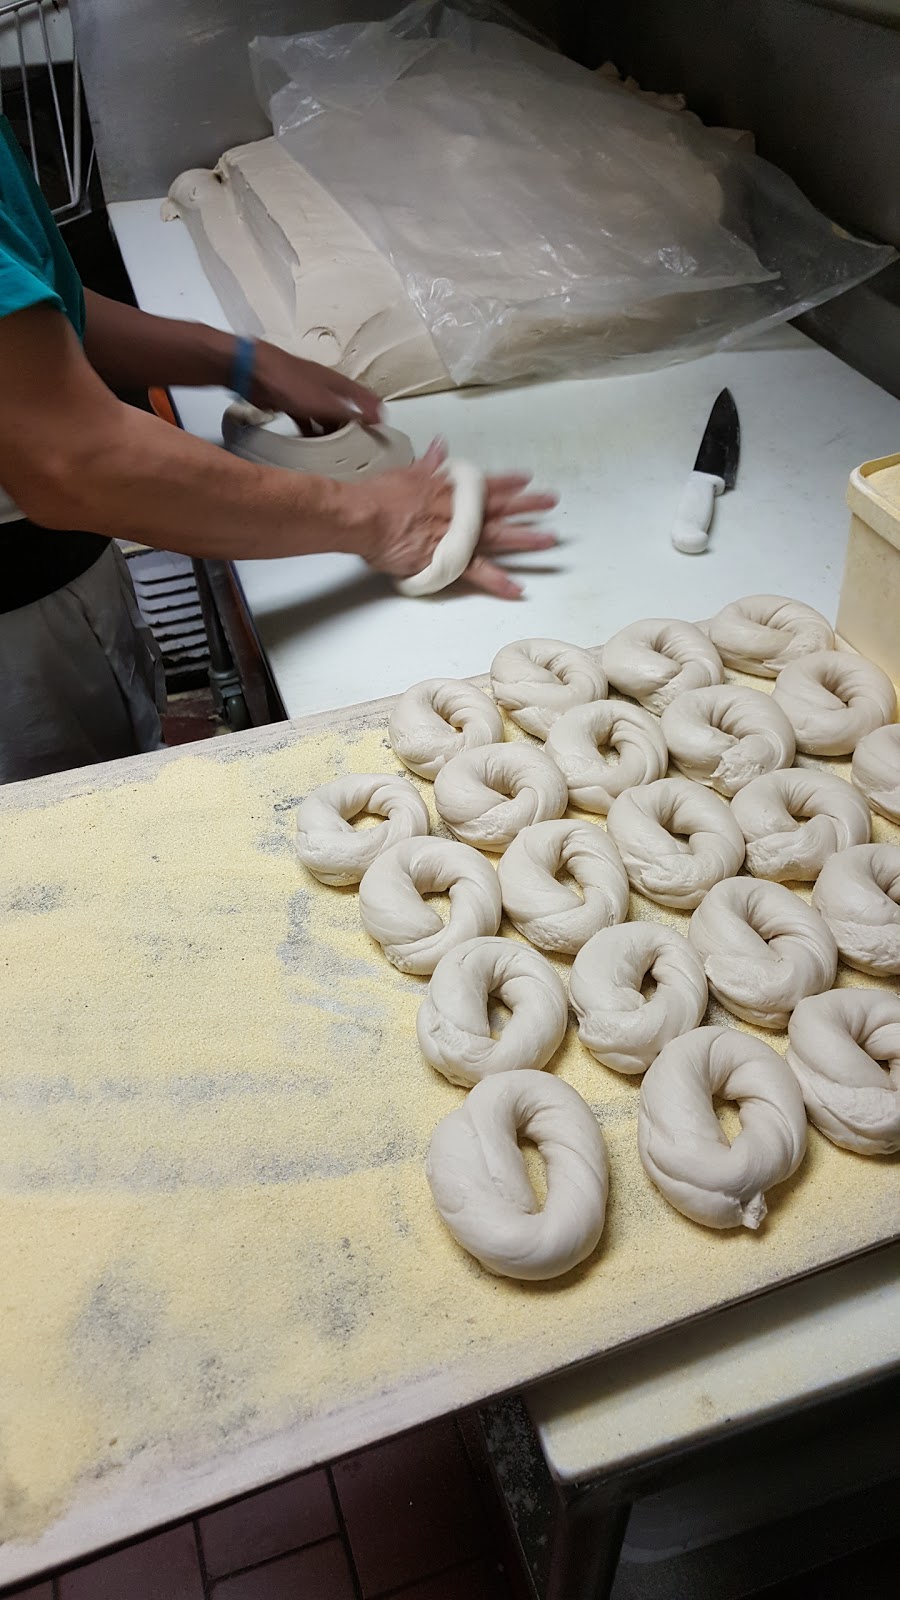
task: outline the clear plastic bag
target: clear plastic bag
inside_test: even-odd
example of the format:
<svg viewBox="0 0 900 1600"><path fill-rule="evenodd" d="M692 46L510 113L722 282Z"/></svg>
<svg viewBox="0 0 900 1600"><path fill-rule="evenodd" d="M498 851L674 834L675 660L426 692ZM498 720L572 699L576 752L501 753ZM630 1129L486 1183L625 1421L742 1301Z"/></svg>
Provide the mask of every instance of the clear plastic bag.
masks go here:
<svg viewBox="0 0 900 1600"><path fill-rule="evenodd" d="M894 259L890 248L855 240L818 213L789 179L736 140L577 66L528 34L502 6L470 0L451 8L440 0L416 0L387 23L349 24L287 39L257 39L251 48L255 80L279 141L346 209L393 264L455 383L494 383L522 377L573 376L616 362L632 367L683 359L763 331L858 283Z"/></svg>

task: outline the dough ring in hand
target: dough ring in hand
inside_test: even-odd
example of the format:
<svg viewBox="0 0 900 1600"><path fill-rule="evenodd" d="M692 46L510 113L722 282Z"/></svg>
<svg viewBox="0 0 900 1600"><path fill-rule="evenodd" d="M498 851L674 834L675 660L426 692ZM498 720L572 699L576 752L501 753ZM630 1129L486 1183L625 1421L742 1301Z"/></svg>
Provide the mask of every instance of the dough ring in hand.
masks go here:
<svg viewBox="0 0 900 1600"><path fill-rule="evenodd" d="M673 619L645 619L626 627L607 642L601 653L603 667L611 685L659 715L677 695L687 690L723 683L723 664L715 648L701 630L691 623Z"/></svg>
<svg viewBox="0 0 900 1600"><path fill-rule="evenodd" d="M567 954L577 952L598 930L623 921L629 912L629 883L616 846L598 825L570 819L542 821L523 829L513 841L497 867L504 909L514 926L539 949ZM556 879L561 871L573 879L583 893Z"/></svg>
<svg viewBox="0 0 900 1600"><path fill-rule="evenodd" d="M785 714L769 695L738 685L726 684L684 692L662 712L661 727L670 755L685 777L708 784L728 799L761 774L792 765L796 749L793 728Z"/></svg>
<svg viewBox="0 0 900 1600"><path fill-rule="evenodd" d="M688 941L672 928L642 920L603 930L585 945L574 961L570 982L570 1000L579 1022L579 1039L599 1062L625 1074L643 1074L667 1043L699 1025L707 1006L708 988L701 962ZM640 992L648 976L657 986L649 999Z"/></svg>
<svg viewBox="0 0 900 1600"><path fill-rule="evenodd" d="M804 603L774 595L760 594L745 597L727 605L710 620L702 625L727 667L755 676L776 677L783 668L803 655L834 649L834 635L831 626L821 614Z"/></svg>
<svg viewBox="0 0 900 1600"><path fill-rule="evenodd" d="M782 670L776 681L772 695L785 712L795 731L798 750L811 755L833 756L851 753L861 738L874 729L891 722L896 710L896 692L887 674L874 664L850 652L825 651L808 656Z"/></svg>
<svg viewBox="0 0 900 1600"><path fill-rule="evenodd" d="M500 890L495 871L476 851L452 841L430 838L406 840L378 858L367 872L360 885L359 908L364 928L381 944L388 959L402 972L430 975L445 952L473 938L497 934L502 912ZM449 891L450 913L447 923L422 896Z"/></svg>
<svg viewBox="0 0 900 1600"><path fill-rule="evenodd" d="M877 729L864 736L854 750L851 773L853 781L866 797L873 808L891 821L900 822L900 724L891 724Z"/></svg>
<svg viewBox="0 0 900 1600"><path fill-rule="evenodd" d="M449 459L442 469L454 489L453 508L450 525L435 549L430 562L422 571L410 577L394 580L396 589L404 596L417 598L434 594L447 587L463 574L470 562L480 539L483 525L486 487L484 474L471 463Z"/></svg>
<svg viewBox="0 0 900 1600"><path fill-rule="evenodd" d="M755 877L781 881L814 881L830 855L870 839L870 814L864 799L843 779L826 771L792 768L773 772L754 780L733 797L731 810L746 840L746 866Z"/></svg>
<svg viewBox="0 0 900 1600"><path fill-rule="evenodd" d="M379 854L402 840L429 834L429 813L418 791L406 779L390 775L367 775L349 774L322 785L301 801L296 811L297 831L295 847L299 859L321 882L335 887L356 884ZM349 820L363 813L383 816L386 820L372 828L354 829Z"/></svg>
<svg viewBox="0 0 900 1600"><path fill-rule="evenodd" d="M522 1280L543 1280L566 1273L593 1252L603 1231L608 1185L608 1164L603 1138L593 1113L572 1086L550 1074L521 1070L489 1076L474 1087L462 1106L443 1119L433 1133L425 1169L437 1210L458 1243L493 1273ZM547 1197L540 1210L517 1141L518 1134L536 1145L546 1165Z"/></svg>
<svg viewBox="0 0 900 1600"><path fill-rule="evenodd" d="M566 711L552 726L547 737L546 748L566 778L571 804L604 815L616 797L626 789L657 780L665 775L668 764L668 751L657 720L648 712L625 701L601 699ZM610 760L601 753L607 746L616 752L618 761Z"/></svg>
<svg viewBox="0 0 900 1600"><path fill-rule="evenodd" d="M503 647L494 658L491 667L491 684L495 699L525 731L539 738L545 738L556 718L574 706L604 698L607 691L606 677L597 660L585 650L553 639L535 638L517 641Z"/></svg>
<svg viewBox="0 0 900 1600"><path fill-rule="evenodd" d="M391 747L406 767L432 781L447 761L465 750L504 740L503 720L497 708L487 695L470 683L451 679L437 678L424 680L408 689L396 702L390 718L388 731Z"/></svg>
<svg viewBox="0 0 900 1600"><path fill-rule="evenodd" d="M806 1149L807 1129L803 1100L796 1082L780 1056L769 1045L737 1029L707 1026L681 1036L666 1046L642 1080L638 1121L638 1148L645 1170L672 1207L700 1224L721 1229L742 1225L756 1230L766 1214L765 1191L788 1178L799 1166ZM739 1106L741 1131L730 1145L714 1109L713 1096L733 1101Z"/></svg>
<svg viewBox="0 0 900 1600"><path fill-rule="evenodd" d="M526 946L507 938L481 938L470 940L443 956L435 970L417 1016L416 1028L420 1047L428 1062L455 1084L467 1087L490 1075L523 1068L540 1070L547 1064L563 1040L569 1018L566 991L561 979L543 956ZM488 1004L493 995L512 1013L497 1037L493 1037Z"/></svg>
<svg viewBox="0 0 900 1600"><path fill-rule="evenodd" d="M663 779L625 792L612 803L608 818L609 832L618 849L633 887L657 903L686 911L695 908L712 885L738 872L744 858L744 840L726 802L706 787L680 777Z"/></svg>
<svg viewBox="0 0 900 1600"><path fill-rule="evenodd" d="M900 997L875 990L857 988L836 990L801 1001L789 1023L790 1042L786 1060L798 1080L809 1118L822 1133L837 1145L864 1155L889 1154L900 1150Z"/></svg>
<svg viewBox="0 0 900 1600"><path fill-rule="evenodd" d="M786 1028L790 1014L802 998L828 990L835 981L838 952L833 936L821 915L782 884L740 877L714 885L691 919L688 936L703 962L710 989L730 1012L757 1026L776 1029Z"/></svg>
<svg viewBox="0 0 900 1600"><path fill-rule="evenodd" d="M553 761L541 750L523 742L489 745L470 750L452 759L436 776L434 794L437 810L455 835L465 843L498 853L503 851L523 828L538 821L562 816L569 799L565 780Z"/></svg>
<svg viewBox="0 0 900 1600"><path fill-rule="evenodd" d="M833 933L842 959L857 970L876 976L900 975L900 846L885 844L865 844L855 846L831 857L825 864L813 891L813 902Z"/></svg>

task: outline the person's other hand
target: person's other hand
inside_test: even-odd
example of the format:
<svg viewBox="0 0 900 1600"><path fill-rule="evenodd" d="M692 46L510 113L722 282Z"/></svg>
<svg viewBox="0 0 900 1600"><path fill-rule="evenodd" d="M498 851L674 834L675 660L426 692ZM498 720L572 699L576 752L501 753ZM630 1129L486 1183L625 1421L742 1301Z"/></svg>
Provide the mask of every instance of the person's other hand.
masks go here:
<svg viewBox="0 0 900 1600"><path fill-rule="evenodd" d="M293 356L273 345L260 341L256 347L251 394L252 403L260 409L286 413L305 434L312 422L331 428L355 419L372 426L382 419L381 403L377 396L363 386L317 363Z"/></svg>
<svg viewBox="0 0 900 1600"><path fill-rule="evenodd" d="M440 469L448 453L443 442L434 442L422 459L409 468L385 472L352 492L365 499L354 547L375 569L395 577L407 577L424 570L449 525L453 506L453 489ZM487 477L483 531L475 553L462 577L475 587L500 598L519 599L523 589L493 560L493 556L548 549L557 544L555 533L534 531L533 518L556 507L558 497L550 493L525 493L531 475L520 473Z"/></svg>

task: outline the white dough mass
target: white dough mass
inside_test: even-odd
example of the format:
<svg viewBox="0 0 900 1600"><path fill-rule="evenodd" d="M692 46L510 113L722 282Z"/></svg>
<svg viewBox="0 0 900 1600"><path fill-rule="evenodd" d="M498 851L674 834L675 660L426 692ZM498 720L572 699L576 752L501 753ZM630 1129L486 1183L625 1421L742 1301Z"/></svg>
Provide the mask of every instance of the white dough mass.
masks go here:
<svg viewBox="0 0 900 1600"><path fill-rule="evenodd" d="M864 1155L889 1154L900 1150L900 996L873 990L856 988L835 990L800 1002L789 1024L790 1043L786 1058L800 1085L809 1118L822 1133L838 1145Z"/></svg>
<svg viewBox="0 0 900 1600"><path fill-rule="evenodd" d="M435 804L441 817L460 840L485 850L502 853L523 828L535 822L562 816L568 802L568 790L562 774L545 751L522 742L482 746L465 752L449 761L436 776L434 791Z"/></svg>
<svg viewBox="0 0 900 1600"><path fill-rule="evenodd" d="M650 711L660 714L677 695L687 690L723 683L723 664L716 650L702 631L693 624L681 620L656 618L639 621L623 629L607 642L601 653L602 664L610 683L621 693L637 700Z"/></svg>
<svg viewBox="0 0 900 1600"><path fill-rule="evenodd" d="M468 566L481 536L484 513L486 487L484 474L472 463L448 459L441 470L453 486L453 507L450 524L438 544L428 565L412 577L394 579L394 587L404 596L418 598L431 595L446 588L460 577Z"/></svg>
<svg viewBox="0 0 900 1600"><path fill-rule="evenodd" d="M608 928L595 935L576 957L570 978L570 1000L579 1022L579 1038L598 1061L624 1074L642 1074L670 1040L699 1026L708 1000L707 982L700 959L683 935L662 925L640 920ZM648 998L641 991L649 978L655 987Z"/></svg>
<svg viewBox="0 0 900 1600"><path fill-rule="evenodd" d="M504 910L517 929L540 949L572 955L597 931L625 919L630 901L628 880L616 847L600 827L590 823L564 819L536 823L522 830L513 841L497 867ZM573 879L578 889L556 880L560 872Z"/></svg>
<svg viewBox="0 0 900 1600"><path fill-rule="evenodd" d="M296 814L297 831L295 849L300 861L322 882L332 886L356 884L379 854L402 840L429 834L429 813L418 791L406 779L386 774L370 775L349 774L322 785L300 802ZM350 820L362 814L378 815L387 819L373 828L353 829Z"/></svg>
<svg viewBox="0 0 900 1600"><path fill-rule="evenodd" d="M727 667L752 675L774 677L787 665L804 655L834 649L834 635L831 626L821 614L806 604L777 595L760 594L745 597L727 605L703 626Z"/></svg>
<svg viewBox="0 0 900 1600"><path fill-rule="evenodd" d="M806 1151L807 1129L803 1100L795 1079L780 1057L766 1043L733 1028L703 1027L669 1042L642 1080L637 1141L642 1162L650 1178L673 1207L699 1224L722 1229L740 1226L757 1229L766 1214L766 1192L796 1171ZM741 1131L731 1145L715 1112L714 1096L738 1103Z"/></svg>
<svg viewBox="0 0 900 1600"><path fill-rule="evenodd" d="M549 1074L524 1070L496 1074L475 1085L462 1106L437 1124L429 1149L426 1172L437 1210L457 1242L494 1274L525 1280L544 1280L568 1272L593 1252L603 1231L608 1187L608 1164L603 1138L593 1113L571 1085ZM534 1142L546 1165L547 1198L540 1210L518 1143L518 1137Z"/></svg>
<svg viewBox="0 0 900 1600"><path fill-rule="evenodd" d="M890 820L900 823L900 724L892 723L870 732L857 744L853 754L852 779L874 809Z"/></svg>
<svg viewBox="0 0 900 1600"><path fill-rule="evenodd" d="M436 968L417 1016L416 1028L420 1047L428 1062L452 1082L467 1087L492 1074L518 1069L542 1070L563 1041L569 1016L564 984L549 963L533 949L507 938L481 938L470 940L444 955ZM496 1037L492 1035L490 1001L493 996L512 1013Z"/></svg>
<svg viewBox="0 0 900 1600"><path fill-rule="evenodd" d="M467 749L503 741L503 718L492 700L474 685L460 680L437 678L425 680L411 687L397 700L390 717L388 732L392 749L404 764L419 775L433 781L446 762Z"/></svg>
<svg viewBox="0 0 900 1600"><path fill-rule="evenodd" d="M866 844L855 846L831 857L825 864L813 891L813 902L833 933L842 959L856 969L875 976L900 975L900 846L887 844Z"/></svg>
<svg viewBox="0 0 900 1600"><path fill-rule="evenodd" d="M761 774L792 765L795 753L795 735L786 715L768 694L734 684L724 684L682 693L664 709L661 721L662 733L671 757L685 777L708 784L728 799Z"/></svg>
<svg viewBox="0 0 900 1600"><path fill-rule="evenodd" d="M626 789L657 780L665 775L668 763L668 753L659 722L648 712L625 701L602 699L565 711L549 730L545 747L567 779L570 803L588 811L605 814L616 797ZM607 749L618 759L603 754Z"/></svg>
<svg viewBox="0 0 900 1600"><path fill-rule="evenodd" d="M597 660L585 650L554 639L534 638L520 640L504 646L495 657L491 666L491 682L495 699L525 731L539 738L545 738L555 719L573 706L604 698L607 690L606 677Z"/></svg>
<svg viewBox="0 0 900 1600"><path fill-rule="evenodd" d="M710 988L729 1011L756 1026L777 1029L786 1027L791 1013L802 998L831 988L836 975L838 954L833 936L820 914L782 884L740 877L730 879L714 886L694 913L689 926L689 939L701 958Z"/></svg>
<svg viewBox="0 0 900 1600"><path fill-rule="evenodd" d="M495 871L479 853L455 842L430 837L403 841L376 859L360 883L359 910L365 930L382 945L386 957L402 972L430 975L445 952L473 938L497 934L502 912L500 890ZM422 896L448 891L451 912L447 923Z"/></svg>
<svg viewBox="0 0 900 1600"><path fill-rule="evenodd" d="M852 753L859 740L874 729L892 721L896 708L896 693L890 679L878 666L850 652L824 651L807 657L781 670L772 694L785 712L795 731L798 749L809 755L834 756Z"/></svg>
<svg viewBox="0 0 900 1600"><path fill-rule="evenodd" d="M632 886L657 903L683 910L694 909L713 884L738 872L744 858L744 840L726 802L703 786L676 776L624 792L613 802L608 815L608 830L618 848Z"/></svg>
<svg viewBox="0 0 900 1600"><path fill-rule="evenodd" d="M793 768L775 771L754 780L733 797L731 811L746 840L746 866L754 876L782 882L815 880L830 855L869 840L871 821L868 807L862 797L843 779L825 771Z"/></svg>

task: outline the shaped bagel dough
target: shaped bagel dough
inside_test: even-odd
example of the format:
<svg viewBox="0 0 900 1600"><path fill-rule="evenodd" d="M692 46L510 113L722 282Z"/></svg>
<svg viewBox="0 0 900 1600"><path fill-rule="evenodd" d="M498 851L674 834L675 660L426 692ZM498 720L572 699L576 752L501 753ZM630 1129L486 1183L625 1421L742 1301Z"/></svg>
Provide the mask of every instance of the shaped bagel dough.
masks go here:
<svg viewBox="0 0 900 1600"><path fill-rule="evenodd" d="M685 778L667 778L625 792L614 801L608 816L608 830L618 849L632 886L658 903L680 909L694 909L713 884L739 871L744 857L744 840L726 802L708 789Z"/></svg>
<svg viewBox="0 0 900 1600"><path fill-rule="evenodd" d="M661 729L671 757L685 777L708 784L728 799L761 774L792 765L795 753L795 735L786 715L770 696L732 683L683 692L662 712Z"/></svg>
<svg viewBox="0 0 900 1600"><path fill-rule="evenodd" d="M604 698L607 690L606 678L597 660L585 650L554 639L536 638L512 642L499 651L491 665L491 682L495 699L525 731L539 738L545 738L554 720L573 706Z"/></svg>
<svg viewBox="0 0 900 1600"><path fill-rule="evenodd" d="M823 756L850 754L864 735L894 719L897 695L887 674L874 664L851 652L825 651L807 656L782 670L776 681L772 695L785 712L795 731L798 750L807 754Z"/></svg>
<svg viewBox="0 0 900 1600"><path fill-rule="evenodd" d="M562 774L547 754L542 750L522 742L487 745L464 752L447 763L435 778L434 794L436 809L455 835L465 843L498 853L504 851L521 829L533 823L562 815L568 802L568 790Z"/></svg>
<svg viewBox="0 0 900 1600"><path fill-rule="evenodd" d="M565 1035L568 1017L566 988L550 964L533 949L507 938L482 938L470 940L447 953L437 965L416 1019L417 1037L426 1060L452 1082L467 1087L492 1074L518 1069L542 1069L552 1057ZM497 1037L493 1038L488 1004L493 995L512 1013Z"/></svg>
<svg viewBox="0 0 900 1600"><path fill-rule="evenodd" d="M871 820L866 802L844 779L824 771L793 768L775 771L754 780L733 797L731 810L746 840L746 865L753 876L779 881L814 881L831 854L869 840Z"/></svg>
<svg viewBox="0 0 900 1600"><path fill-rule="evenodd" d="M570 1000L579 1022L579 1037L588 1050L603 1064L625 1074L642 1074L670 1040L697 1027L707 1006L708 988L702 964L687 939L671 928L643 920L610 927L595 935L578 953L570 977ZM656 986L651 998L645 998L640 991L649 977Z"/></svg>
<svg viewBox="0 0 900 1600"><path fill-rule="evenodd" d="M705 1026L668 1043L642 1080L638 1124L638 1149L646 1172L672 1206L687 1217L706 1226L723 1229L741 1225L756 1230L766 1214L766 1191L789 1177L802 1162L807 1140L806 1114L797 1083L781 1058L765 1043L737 1029ZM742 1131L730 1144L716 1114L712 1097L716 1096L738 1103Z"/></svg>
<svg viewBox="0 0 900 1600"><path fill-rule="evenodd" d="M608 1187L608 1165L603 1138L593 1113L572 1087L554 1075L524 1070L500 1073L484 1079L472 1089L462 1106L444 1118L433 1133L425 1169L437 1210L458 1243L495 1274L526 1280L542 1280L565 1274L593 1252L603 1231ZM518 1135L536 1144L546 1166L547 1197L540 1210L517 1141Z"/></svg>
<svg viewBox="0 0 900 1600"><path fill-rule="evenodd" d="M539 949L574 955L596 931L626 919L629 905L629 883L617 849L603 830L594 824L565 819L538 822L522 830L501 859L497 871L505 911L516 928ZM556 879L561 871L573 878L583 893Z"/></svg>
<svg viewBox="0 0 900 1600"><path fill-rule="evenodd" d="M834 649L834 635L831 626L821 614L803 603L775 595L760 594L745 597L727 605L703 626L726 666L734 670L757 676L776 677L782 668L804 655Z"/></svg>
<svg viewBox="0 0 900 1600"><path fill-rule="evenodd" d="M502 715L488 696L468 682L446 678L433 678L415 684L398 698L390 717L388 731L391 748L404 764L422 777L433 780L450 759L468 749L502 741L504 734Z"/></svg>
<svg viewBox="0 0 900 1600"><path fill-rule="evenodd" d="M418 791L404 778L386 774L348 774L320 786L300 802L296 814L297 830L295 848L298 858L321 882L333 886L356 885L379 854L402 840L429 834L429 813ZM363 813L381 816L387 819L373 828L354 829L349 820Z"/></svg>
<svg viewBox="0 0 900 1600"><path fill-rule="evenodd" d="M622 700L599 700L565 711L549 730L545 748L562 771L568 785L570 803L586 810L604 815L616 797L626 789L657 780L665 775L668 763L668 751L657 720L647 712ZM609 759L601 753L607 746L616 753L618 760Z"/></svg>
<svg viewBox="0 0 900 1600"><path fill-rule="evenodd" d="M889 820L900 823L900 724L893 723L874 730L862 738L854 750L851 773L853 781L866 797L870 805Z"/></svg>
<svg viewBox="0 0 900 1600"><path fill-rule="evenodd" d="M376 859L361 881L359 900L360 917L367 932L381 944L389 961L404 973L431 974L445 952L473 938L497 934L502 912L500 891L495 870L475 851L453 841L430 838L405 840ZM450 897L450 915L446 924L422 896L447 891Z"/></svg>
<svg viewBox="0 0 900 1600"><path fill-rule="evenodd" d="M637 700L649 710L660 714L677 695L691 689L722 683L724 676L723 664L716 650L704 633L693 624L675 619L645 619L623 629L607 642L601 653L602 664L610 683L623 694Z"/></svg>
<svg viewBox="0 0 900 1600"><path fill-rule="evenodd" d="M856 969L875 976L900 975L900 846L887 844L866 844L852 847L833 856L825 863L813 891L813 903L833 933L842 959Z"/></svg>
<svg viewBox="0 0 900 1600"><path fill-rule="evenodd" d="M800 1001L788 1025L790 1042L786 1060L798 1080L810 1121L835 1144L863 1155L889 1154L900 1150L900 996L869 989L838 989Z"/></svg>
<svg viewBox="0 0 900 1600"><path fill-rule="evenodd" d="M760 1027L783 1029L799 1000L831 988L836 975L838 953L833 936L820 914L781 884L747 878L732 878L714 886L694 913L689 926L689 939L701 958L710 988L730 1012Z"/></svg>
<svg viewBox="0 0 900 1600"><path fill-rule="evenodd" d="M486 488L484 474L471 463L449 459L441 469L453 487L453 507L450 524L437 546L429 563L422 571L408 578L394 579L395 588L404 596L417 598L430 595L446 588L461 576L470 563L482 533Z"/></svg>

